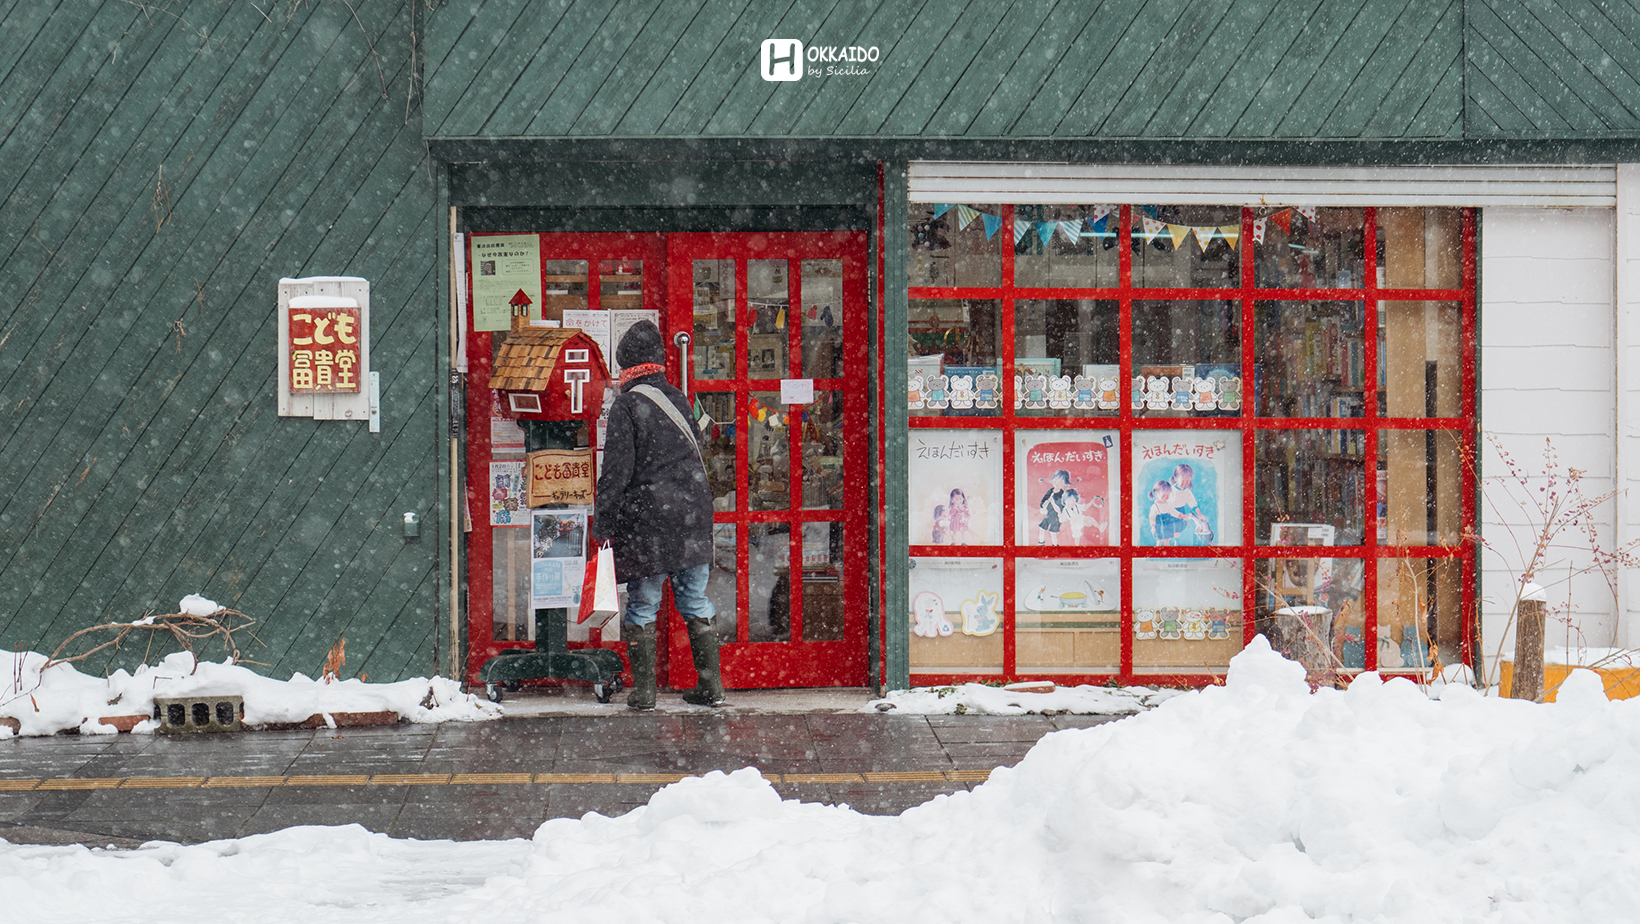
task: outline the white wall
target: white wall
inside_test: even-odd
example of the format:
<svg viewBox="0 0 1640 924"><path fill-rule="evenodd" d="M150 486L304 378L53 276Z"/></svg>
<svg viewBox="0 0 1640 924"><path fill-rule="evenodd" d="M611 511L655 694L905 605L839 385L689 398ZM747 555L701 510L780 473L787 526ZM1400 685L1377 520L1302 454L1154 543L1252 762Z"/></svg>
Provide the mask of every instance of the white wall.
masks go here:
<svg viewBox="0 0 1640 924"><path fill-rule="evenodd" d="M1615 337L1615 215L1610 209L1487 208L1483 211L1479 324L1481 428L1534 477L1542 473L1545 436L1550 440L1561 467L1583 469L1583 493L1594 497L1615 487L1617 403ZM1512 652L1513 630L1505 631L1519 572L1535 542L1535 532L1507 492L1524 493L1510 478L1496 451L1484 437L1480 442L1483 483L1479 520L1488 548L1481 551L1483 652L1489 674L1498 650ZM1622 645L1613 593L1598 573L1566 581L1567 569L1585 567L1591 560L1586 550L1556 549L1550 557L1554 563L1537 581L1549 588L1549 605L1568 621L1549 625L1548 644ZM1619 503L1610 501L1596 511L1601 548L1615 549ZM1562 537L1573 544L1587 544L1573 532ZM1533 491L1543 482L1533 477Z"/></svg>

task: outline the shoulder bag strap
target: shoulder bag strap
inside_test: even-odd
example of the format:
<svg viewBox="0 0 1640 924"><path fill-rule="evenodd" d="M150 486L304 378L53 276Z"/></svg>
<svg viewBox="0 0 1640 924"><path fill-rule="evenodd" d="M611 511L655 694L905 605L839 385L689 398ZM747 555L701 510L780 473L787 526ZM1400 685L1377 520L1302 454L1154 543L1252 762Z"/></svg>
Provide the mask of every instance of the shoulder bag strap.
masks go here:
<svg viewBox="0 0 1640 924"><path fill-rule="evenodd" d="M632 390L646 397L664 412L684 434L704 466L704 459L702 450L697 437L693 429L685 418L662 392L652 385L636 385Z"/></svg>

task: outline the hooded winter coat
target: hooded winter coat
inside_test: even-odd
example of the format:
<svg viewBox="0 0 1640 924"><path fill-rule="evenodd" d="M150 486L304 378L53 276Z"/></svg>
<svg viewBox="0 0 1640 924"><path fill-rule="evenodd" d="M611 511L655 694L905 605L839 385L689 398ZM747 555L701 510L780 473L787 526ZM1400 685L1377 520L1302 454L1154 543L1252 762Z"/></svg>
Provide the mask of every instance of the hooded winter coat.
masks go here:
<svg viewBox="0 0 1640 924"><path fill-rule="evenodd" d="M713 505L706 474L693 443L671 418L649 398L632 390L642 383L658 388L688 422L695 420L685 396L667 381L664 373L654 373L627 383L610 407L603 462L597 486L592 535L596 541L611 541L618 580L623 582L652 575L669 573L708 563L711 559ZM649 363L665 365L666 351L660 331L652 322L642 321L624 334L615 355L623 369Z"/></svg>

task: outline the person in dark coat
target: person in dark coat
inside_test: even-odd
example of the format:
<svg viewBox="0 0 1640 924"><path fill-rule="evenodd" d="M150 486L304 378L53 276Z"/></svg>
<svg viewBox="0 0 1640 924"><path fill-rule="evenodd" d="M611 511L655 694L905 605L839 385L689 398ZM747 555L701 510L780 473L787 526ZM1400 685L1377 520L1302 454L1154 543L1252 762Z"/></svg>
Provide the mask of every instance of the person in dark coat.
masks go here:
<svg viewBox="0 0 1640 924"><path fill-rule="evenodd" d="M675 607L686 622L699 683L682 696L687 703L715 706L724 703L718 656L718 636L711 623L716 611L706 595L712 552L713 499L697 442L694 420L687 398L665 379L665 341L656 325L645 319L627 331L616 348L621 393L611 405L591 530L594 540L611 542L618 581L627 583L628 599L624 619L635 685L627 704L634 709L653 709L656 700L655 623L665 583L670 579ZM654 398L666 401L677 414L676 421Z"/></svg>

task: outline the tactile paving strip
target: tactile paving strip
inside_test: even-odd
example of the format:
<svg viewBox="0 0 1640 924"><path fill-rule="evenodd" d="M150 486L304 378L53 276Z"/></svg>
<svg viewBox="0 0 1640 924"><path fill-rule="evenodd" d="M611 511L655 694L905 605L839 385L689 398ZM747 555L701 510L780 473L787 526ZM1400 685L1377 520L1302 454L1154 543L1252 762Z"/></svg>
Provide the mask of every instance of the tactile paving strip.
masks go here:
<svg viewBox="0 0 1640 924"><path fill-rule="evenodd" d="M0 778L0 793L57 790L291 787L322 786L482 785L671 784L699 774L661 773L520 772L514 773L245 776L199 777L163 777L12 779ZM771 783L806 784L949 782L954 783L983 782L990 776L991 770L949 770L941 771L918 771L761 774Z"/></svg>

